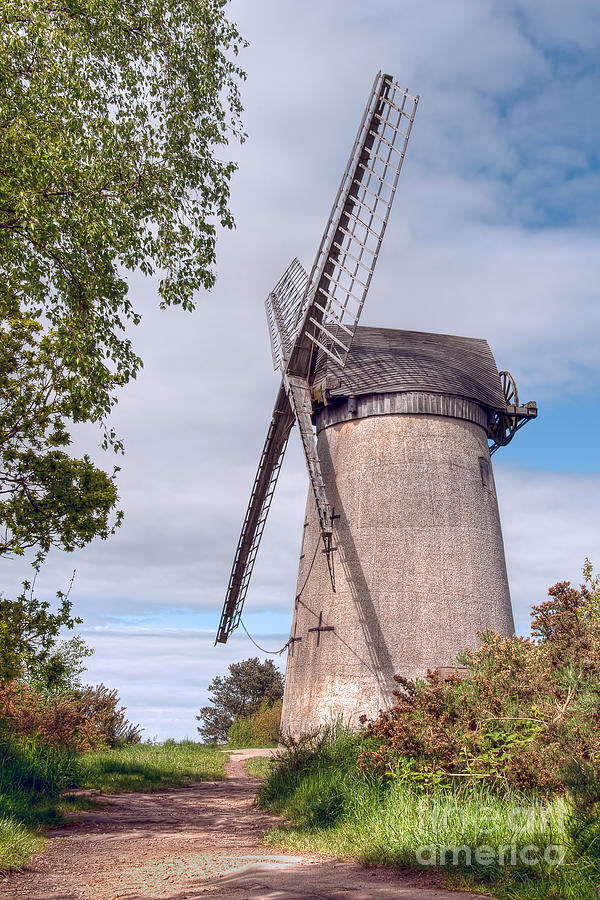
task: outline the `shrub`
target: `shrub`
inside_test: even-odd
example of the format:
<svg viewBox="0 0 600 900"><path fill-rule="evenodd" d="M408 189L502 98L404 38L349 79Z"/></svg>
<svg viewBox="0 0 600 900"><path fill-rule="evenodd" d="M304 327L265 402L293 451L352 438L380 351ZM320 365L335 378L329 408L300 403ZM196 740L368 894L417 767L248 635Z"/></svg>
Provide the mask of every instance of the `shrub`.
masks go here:
<svg viewBox="0 0 600 900"><path fill-rule="evenodd" d="M254 746L253 735L249 717L237 717L233 722L228 731L227 736L227 744L231 747L250 747Z"/></svg>
<svg viewBox="0 0 600 900"><path fill-rule="evenodd" d="M113 748L138 743L141 739L141 728L127 720L125 707L119 707L119 698L117 689L111 690L101 684L94 687L89 687L75 693L82 724L82 731L90 749L102 746Z"/></svg>
<svg viewBox="0 0 600 900"><path fill-rule="evenodd" d="M82 751L103 747L112 747L140 740L139 728L126 720L124 708L118 708L118 695L116 690L110 691L103 685L46 697L36 692L27 684L15 680L0 684L0 735L10 735L17 739L33 740L51 747L64 747Z"/></svg>
<svg viewBox="0 0 600 900"><path fill-rule="evenodd" d="M282 706L282 700L270 702L264 699L258 710L249 716L237 716L227 732L227 744L232 747L260 747L276 745L279 738Z"/></svg>
<svg viewBox="0 0 600 900"><path fill-rule="evenodd" d="M282 708L282 700L278 700L274 702L263 701L259 709L250 716L250 724L253 740L256 746L266 746L277 743L279 736Z"/></svg>
<svg viewBox="0 0 600 900"><path fill-rule="evenodd" d="M405 778L426 786L439 781L470 777L520 789L537 789L547 793L564 791L564 766L570 761L588 762L600 758L600 618L598 612L598 579L592 579L591 568L586 562L585 582L578 591L564 581L549 589L549 599L532 610L532 638L504 637L489 631L480 634L482 645L477 651L464 651L459 661L468 668L468 678L462 679L456 674L446 678L429 671L424 681L413 682L397 676L396 704L392 710L381 715L367 730L368 744L359 760L361 768L387 778Z"/></svg>

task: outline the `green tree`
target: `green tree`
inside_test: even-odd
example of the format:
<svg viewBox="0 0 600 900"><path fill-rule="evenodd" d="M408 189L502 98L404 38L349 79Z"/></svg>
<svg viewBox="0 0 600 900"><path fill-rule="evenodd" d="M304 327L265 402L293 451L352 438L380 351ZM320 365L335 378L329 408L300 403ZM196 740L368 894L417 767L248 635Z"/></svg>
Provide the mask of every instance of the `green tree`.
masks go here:
<svg viewBox="0 0 600 900"><path fill-rule="evenodd" d="M70 551L97 536L104 538L120 523L115 476L67 453L71 422L93 421L101 424L104 446L122 447L107 421L118 388L136 376L141 364L126 329L141 320L128 295L127 272L158 273L161 304L193 309L196 290L213 286L217 227L233 227L229 205L229 183L235 166L217 155L232 135L241 140L239 82L245 75L233 61L244 41L225 15L225 0L5 0L0 15L0 555L21 554L34 547L38 565L52 545Z"/></svg>
<svg viewBox="0 0 600 900"><path fill-rule="evenodd" d="M283 698L283 676L270 659L262 663L258 658L250 658L237 663L232 663L229 667L229 675L225 677L217 676L209 683L210 701L212 705L203 707L196 719L202 723L197 729L203 739L208 742L223 742L227 740L228 731L236 718L247 717L257 712L265 701L271 704Z"/></svg>
<svg viewBox="0 0 600 900"><path fill-rule="evenodd" d="M129 330L141 317L128 295L127 273L157 274L161 306L175 304L192 311L196 290L213 286L217 229L234 227L229 207L229 183L236 166L218 156L231 138L241 139L239 84L244 74L234 61L243 41L224 13L228 0L5 0L0 9L0 556L33 554L36 567L53 546L69 551L112 533L121 521L114 475L97 468L86 455L77 460L68 451L72 423L98 422L105 447L123 448L107 421L119 388L135 377L142 363L132 346ZM58 629L73 626L70 603L61 593L56 613L28 593L28 585L19 599L0 599L0 677L7 678L53 665L55 683L70 677L65 657L56 657Z"/></svg>
<svg viewBox="0 0 600 900"><path fill-rule="evenodd" d="M0 682L29 677L47 687L54 682L72 681L72 686L79 686L78 677L81 673L77 662L91 653L80 638L75 645L66 642L61 646L58 635L65 628L72 630L76 624L80 624L82 620L72 616L72 604L69 598L69 593L57 592L58 604L54 611L47 601L40 601L34 596L33 587L27 582L23 582L23 592L14 600L0 596Z"/></svg>
<svg viewBox="0 0 600 900"><path fill-rule="evenodd" d="M82 680L83 675L87 669L84 660L93 655L93 649L88 646L80 635L74 635L73 637L59 641L54 644L45 658L35 658L25 666L24 678L29 685L37 694L47 698L55 697L62 694L73 693L81 694L86 688Z"/></svg>
<svg viewBox="0 0 600 900"><path fill-rule="evenodd" d="M38 565L52 545L69 551L83 546L95 536L107 537L121 521L122 512L113 513L118 498L114 479L117 469L110 476L95 466L88 457L74 459L64 451L70 442L67 426L70 419L79 417L74 391L74 378L54 355L51 338L37 321L24 314L15 301L9 306L5 303L0 340L0 555L21 555L31 548L36 548Z"/></svg>
<svg viewBox="0 0 600 900"><path fill-rule="evenodd" d="M127 323L138 323L140 316L128 297L124 272L139 269L144 275L159 271L161 303L194 308L194 291L214 285L216 226L233 227L229 207L229 181L236 166L216 156L231 134L241 137L238 83L244 74L232 61L243 41L224 13L225 0L6 0L0 13L2 36L0 44L0 299L11 308L15 302L34 318L43 319L51 350L69 374L76 419L103 419L114 402L114 389L136 375L141 363L123 330Z"/></svg>

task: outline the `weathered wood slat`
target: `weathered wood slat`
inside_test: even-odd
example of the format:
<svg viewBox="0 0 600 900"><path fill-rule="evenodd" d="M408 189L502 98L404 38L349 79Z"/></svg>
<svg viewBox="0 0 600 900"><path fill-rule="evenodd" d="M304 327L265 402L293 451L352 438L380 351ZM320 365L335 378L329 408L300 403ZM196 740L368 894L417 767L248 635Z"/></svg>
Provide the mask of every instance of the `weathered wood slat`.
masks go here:
<svg viewBox="0 0 600 900"><path fill-rule="evenodd" d="M344 367L324 356L320 359L315 372L315 383L327 388L331 401L351 395L378 394L404 392L423 392L427 394L441 394L473 401L490 410L505 409L506 405L498 370L487 341L474 338L359 326L356 331L352 347Z"/></svg>
<svg viewBox="0 0 600 900"><path fill-rule="evenodd" d="M365 395L355 398L353 404L348 401L322 408L316 415L316 424L318 432L327 427L350 420L383 415L406 415L425 414L451 417L473 422L486 429L488 420L487 412L476 402L459 397L415 391L374 395Z"/></svg>

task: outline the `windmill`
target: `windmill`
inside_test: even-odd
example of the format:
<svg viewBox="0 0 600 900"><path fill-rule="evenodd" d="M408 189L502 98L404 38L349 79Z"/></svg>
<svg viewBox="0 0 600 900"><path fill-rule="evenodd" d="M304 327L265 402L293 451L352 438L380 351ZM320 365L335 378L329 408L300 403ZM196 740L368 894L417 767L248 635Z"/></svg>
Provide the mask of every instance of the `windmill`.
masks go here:
<svg viewBox="0 0 600 900"><path fill-rule="evenodd" d="M377 74L311 273L295 259L265 301L274 366L282 374L280 385L239 540L216 639L223 644L238 624L292 426L297 422L310 481L287 666L282 728L296 735L338 715L351 722L391 705L394 674L415 677L429 669L453 667L459 650L477 644L476 631L489 627L507 635L514 631L503 546L490 454L510 441L518 429L537 414L535 402L520 407L515 383L508 372L499 373L488 344L480 339L358 326L392 205L419 99L398 86L390 75Z"/></svg>

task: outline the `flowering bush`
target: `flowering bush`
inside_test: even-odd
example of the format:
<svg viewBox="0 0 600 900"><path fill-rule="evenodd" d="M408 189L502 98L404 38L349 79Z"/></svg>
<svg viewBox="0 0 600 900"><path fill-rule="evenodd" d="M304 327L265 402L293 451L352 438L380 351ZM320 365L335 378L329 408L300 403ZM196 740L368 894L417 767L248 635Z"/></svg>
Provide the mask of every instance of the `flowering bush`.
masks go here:
<svg viewBox="0 0 600 900"><path fill-rule="evenodd" d="M0 736L10 736L12 741L33 739L47 746L69 748L79 751L84 751L140 741L139 729L127 721L124 708L118 708L118 695L116 690L110 690L103 685L62 693L48 699L25 683L14 680L0 683Z"/></svg>
<svg viewBox="0 0 600 900"><path fill-rule="evenodd" d="M412 682L397 675L396 705L367 726L365 749L358 760L363 771L372 771L385 778L398 778L428 785L444 780L482 779L519 788L536 788L548 793L563 791L565 766L572 761L595 765L600 763L600 590L599 577L594 577L588 560L584 569L585 582L578 591L565 581L550 587L548 600L532 609L532 638L504 637L490 631L480 633L481 645L477 651L465 650L458 661L468 670L466 679L454 673L445 679L431 670L423 681Z"/></svg>

